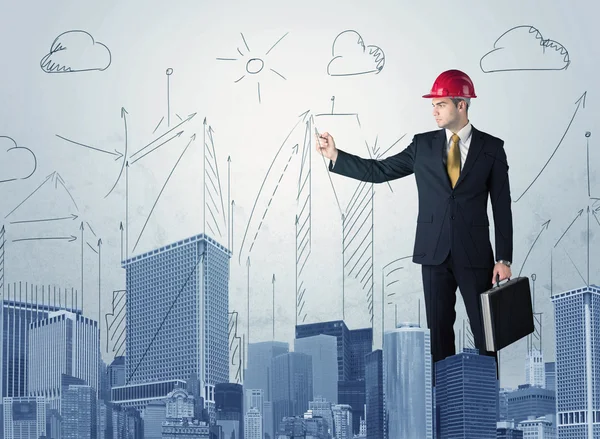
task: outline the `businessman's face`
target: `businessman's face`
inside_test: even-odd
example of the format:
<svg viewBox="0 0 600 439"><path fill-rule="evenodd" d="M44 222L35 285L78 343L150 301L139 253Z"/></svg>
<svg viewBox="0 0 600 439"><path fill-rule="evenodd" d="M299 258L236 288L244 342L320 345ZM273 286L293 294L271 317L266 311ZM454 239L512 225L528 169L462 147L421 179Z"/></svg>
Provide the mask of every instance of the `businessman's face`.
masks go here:
<svg viewBox="0 0 600 439"><path fill-rule="evenodd" d="M437 99L432 99L433 115L437 123L439 128L449 128L457 124L459 120L459 111L452 101L448 98L439 99L435 98Z"/></svg>

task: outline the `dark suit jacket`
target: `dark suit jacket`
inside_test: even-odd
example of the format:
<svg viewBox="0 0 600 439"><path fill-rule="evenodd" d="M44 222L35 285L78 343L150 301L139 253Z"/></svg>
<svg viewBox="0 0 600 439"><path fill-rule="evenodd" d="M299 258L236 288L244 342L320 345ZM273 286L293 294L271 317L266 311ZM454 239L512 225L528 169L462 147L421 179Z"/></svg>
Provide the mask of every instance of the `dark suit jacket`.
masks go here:
<svg viewBox="0 0 600 439"><path fill-rule="evenodd" d="M397 154L381 160L367 159L339 150L335 165L329 164L329 171L365 182L381 183L415 174L419 203L413 258L414 263L436 265L442 263L451 251L454 263L469 267L489 267L494 264L494 257L490 241L489 222L487 211L489 194L494 218L496 259L512 261L513 243L513 230L508 165L503 141L472 127L472 138L464 166L454 190L451 186L444 162L445 149L447 145L445 129L415 135L410 145Z"/></svg>

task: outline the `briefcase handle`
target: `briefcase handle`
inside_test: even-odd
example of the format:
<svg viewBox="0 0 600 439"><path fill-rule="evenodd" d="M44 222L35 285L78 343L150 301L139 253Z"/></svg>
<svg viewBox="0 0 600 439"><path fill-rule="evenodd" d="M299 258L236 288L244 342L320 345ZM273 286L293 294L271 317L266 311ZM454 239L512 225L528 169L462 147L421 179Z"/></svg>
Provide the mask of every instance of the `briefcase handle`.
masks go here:
<svg viewBox="0 0 600 439"><path fill-rule="evenodd" d="M500 286L499 281L500 283L499 277L499 273L497 273L496 276L496 287L499 287ZM507 281L511 280L510 279L510 277L505 280Z"/></svg>

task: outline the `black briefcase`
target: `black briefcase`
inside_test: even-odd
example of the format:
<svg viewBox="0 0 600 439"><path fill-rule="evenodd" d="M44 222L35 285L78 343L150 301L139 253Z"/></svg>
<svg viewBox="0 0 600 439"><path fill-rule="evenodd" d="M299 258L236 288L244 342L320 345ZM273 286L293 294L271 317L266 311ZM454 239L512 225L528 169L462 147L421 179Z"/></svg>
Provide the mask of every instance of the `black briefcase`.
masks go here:
<svg viewBox="0 0 600 439"><path fill-rule="evenodd" d="M529 281L528 277L517 277L500 284L498 283L489 290L480 295L485 344L487 351L496 352L534 332L534 320Z"/></svg>

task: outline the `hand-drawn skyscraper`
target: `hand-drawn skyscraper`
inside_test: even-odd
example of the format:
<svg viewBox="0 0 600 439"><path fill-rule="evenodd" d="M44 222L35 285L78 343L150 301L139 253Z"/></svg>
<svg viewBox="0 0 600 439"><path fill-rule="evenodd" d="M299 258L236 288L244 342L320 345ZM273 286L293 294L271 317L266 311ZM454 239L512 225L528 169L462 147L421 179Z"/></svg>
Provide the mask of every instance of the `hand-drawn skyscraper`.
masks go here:
<svg viewBox="0 0 600 439"><path fill-rule="evenodd" d="M127 308L126 357L126 384L155 383L176 380L186 380L193 374L199 379L206 407L214 420L214 389L216 384L229 382L228 312L229 292L229 261L232 253L217 242L203 233L130 258L122 263L126 271Z"/></svg>

